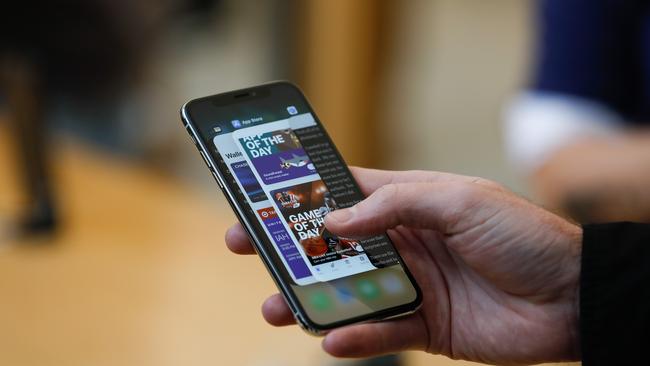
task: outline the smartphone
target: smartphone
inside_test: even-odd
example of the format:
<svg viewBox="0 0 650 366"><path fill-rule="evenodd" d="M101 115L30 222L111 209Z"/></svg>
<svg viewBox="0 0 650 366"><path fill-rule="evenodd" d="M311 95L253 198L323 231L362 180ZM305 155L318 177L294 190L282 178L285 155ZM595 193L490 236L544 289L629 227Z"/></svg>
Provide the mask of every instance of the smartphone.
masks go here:
<svg viewBox="0 0 650 366"><path fill-rule="evenodd" d="M354 323L380 320L410 314L421 305L421 291L387 235L382 235L356 240L336 236L324 227L324 218L329 211L352 206L365 198L350 171L303 94L296 86L288 82L275 82L188 101L181 109L182 121L192 140L249 236L252 243L293 313L298 324L309 333L322 334L334 328Z"/></svg>

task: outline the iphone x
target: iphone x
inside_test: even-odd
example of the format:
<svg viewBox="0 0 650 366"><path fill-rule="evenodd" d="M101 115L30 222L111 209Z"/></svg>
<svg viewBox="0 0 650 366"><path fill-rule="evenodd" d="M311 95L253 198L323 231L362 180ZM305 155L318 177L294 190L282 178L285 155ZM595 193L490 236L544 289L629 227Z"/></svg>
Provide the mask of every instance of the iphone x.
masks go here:
<svg viewBox="0 0 650 366"><path fill-rule="evenodd" d="M276 82L188 101L181 109L182 121L192 140L249 236L251 241L301 327L311 333L321 334L333 328L353 323L381 320L415 312L421 302L421 292L386 233L362 239L341 238L325 229L324 217L333 210L349 207L361 201L364 197L344 161L301 91L289 82Z"/></svg>

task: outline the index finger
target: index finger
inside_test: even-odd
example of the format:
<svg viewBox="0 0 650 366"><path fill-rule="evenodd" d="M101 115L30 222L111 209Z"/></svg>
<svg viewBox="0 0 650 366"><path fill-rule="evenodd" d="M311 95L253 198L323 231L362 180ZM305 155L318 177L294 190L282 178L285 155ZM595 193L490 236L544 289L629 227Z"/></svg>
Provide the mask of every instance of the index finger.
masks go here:
<svg viewBox="0 0 650 366"><path fill-rule="evenodd" d="M384 185L392 184L422 182L464 182L481 183L484 181L479 178L457 175L449 173L428 171L391 171L371 169L356 167L349 167L359 185L364 195L368 196ZM225 238L227 247L234 253L247 255L256 254L248 236L240 223L237 223L226 232Z"/></svg>
<svg viewBox="0 0 650 366"><path fill-rule="evenodd" d="M433 171L412 170L408 171L393 171L372 169L357 167L349 167L362 192L365 196L369 196L382 186L390 184L411 183L443 183L448 182L477 184L487 186L496 189L502 189L499 185L488 180L478 177L466 176L449 173Z"/></svg>

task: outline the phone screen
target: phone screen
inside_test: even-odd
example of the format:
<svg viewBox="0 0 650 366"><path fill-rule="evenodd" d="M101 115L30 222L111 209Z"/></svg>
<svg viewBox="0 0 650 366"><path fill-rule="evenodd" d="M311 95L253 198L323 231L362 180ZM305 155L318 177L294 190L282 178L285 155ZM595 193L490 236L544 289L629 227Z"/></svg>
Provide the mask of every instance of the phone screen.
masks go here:
<svg viewBox="0 0 650 366"><path fill-rule="evenodd" d="M248 220L264 240L261 244L281 274L283 282L288 283L308 319L319 325L328 325L412 305L419 301L419 293L387 234L356 240L336 236L324 227L324 217L333 210L349 207L361 201L364 197L347 167L305 99L298 89L287 83L277 83L256 88L244 93L206 98L192 102L187 109L193 122L198 126L200 136L209 148L212 159Z"/></svg>

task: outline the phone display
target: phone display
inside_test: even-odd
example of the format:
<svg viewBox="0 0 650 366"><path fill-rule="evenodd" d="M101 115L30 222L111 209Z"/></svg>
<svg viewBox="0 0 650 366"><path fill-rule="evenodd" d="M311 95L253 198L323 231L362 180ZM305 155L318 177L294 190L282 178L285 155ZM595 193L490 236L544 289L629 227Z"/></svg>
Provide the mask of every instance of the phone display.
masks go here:
<svg viewBox="0 0 650 366"><path fill-rule="evenodd" d="M309 331L318 332L354 322L395 316L414 311L420 303L420 292L387 235L356 239L338 237L324 227L324 218L330 211L352 206L364 198L342 158L300 91L292 84L280 82L191 101L184 106L182 113L187 128L243 225L300 323Z"/></svg>

